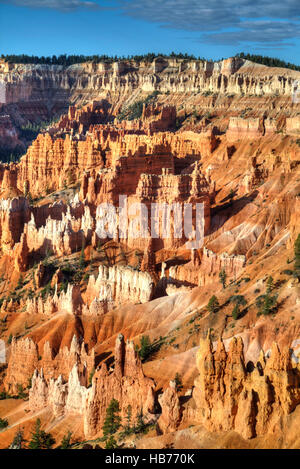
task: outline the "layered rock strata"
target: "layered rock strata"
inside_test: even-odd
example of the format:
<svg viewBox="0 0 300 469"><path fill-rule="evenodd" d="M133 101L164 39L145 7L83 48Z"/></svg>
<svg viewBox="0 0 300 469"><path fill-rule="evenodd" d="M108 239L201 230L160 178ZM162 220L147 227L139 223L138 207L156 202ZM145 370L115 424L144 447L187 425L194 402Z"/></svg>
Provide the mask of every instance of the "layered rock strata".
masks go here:
<svg viewBox="0 0 300 469"><path fill-rule="evenodd" d="M96 371L93 377L91 388L86 388L87 369L83 369L80 373L76 364L65 381L60 375L57 379L47 380L43 373L35 371L32 382L32 386L29 393L29 406L32 411L48 406L56 417L72 413L83 415L85 437L93 437L101 432L106 413L106 410L112 399L116 399L119 403L123 420L130 405L133 421L142 412L145 417L154 411L154 382L143 374L141 363L136 353L132 342L125 343L121 334L117 339L114 355L115 359L113 371L108 371L105 362Z"/></svg>
<svg viewBox="0 0 300 469"><path fill-rule="evenodd" d="M262 352L256 364L251 362L245 363L243 352L243 343L241 338L234 337L230 343L229 352L225 351L224 344L220 340L214 353L210 339L202 340L197 357L197 365L199 372L199 376L195 381L195 388L193 394L197 409L196 414L197 421L202 424L210 431L225 431L234 430L239 433L245 438L249 438L274 432L282 417L291 413L300 402L300 393L299 389L300 377L298 369L292 366L289 349L280 352L277 343L273 344L270 358L266 360Z"/></svg>

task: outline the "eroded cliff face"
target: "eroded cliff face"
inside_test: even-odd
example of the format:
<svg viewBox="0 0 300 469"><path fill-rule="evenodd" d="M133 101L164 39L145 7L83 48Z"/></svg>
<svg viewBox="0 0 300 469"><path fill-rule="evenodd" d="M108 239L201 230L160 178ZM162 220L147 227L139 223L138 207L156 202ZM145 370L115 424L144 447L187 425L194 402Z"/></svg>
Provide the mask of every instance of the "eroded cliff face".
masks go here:
<svg viewBox="0 0 300 469"><path fill-rule="evenodd" d="M250 361L246 362L243 353L244 345L241 337L234 337L230 342L228 352L220 339L214 347L210 337L201 340L197 356L197 369L199 374L194 383L192 397L186 397L187 405L176 389L176 383L171 381L169 385L159 399L162 409L162 413L158 421L159 428L164 433L174 432L180 427L184 428L190 421L197 425L202 425L210 432L220 433L234 430L246 440L268 434L278 434L282 431L286 417L293 412L300 402L299 385L300 376L298 366L292 364L289 347L281 352L278 345L274 342L267 358L262 351L256 363Z"/></svg>
<svg viewBox="0 0 300 469"><path fill-rule="evenodd" d="M245 440L268 434L275 434L281 431L284 420L300 403L299 383L300 377L298 365L292 364L289 348L280 352L278 345L274 343L267 358L262 351L257 362L245 361L243 340L239 337L234 337L230 342L228 352L221 340L213 347L210 337L201 341L196 360L199 374L195 381L193 392L183 397L178 390L176 381L171 381L163 393L156 396L154 380L144 377L141 363L131 341L125 344L123 335L118 335L114 352L114 364L108 369L106 363L97 368L91 381L91 372L94 367L94 354L87 355L83 346L79 348L75 337L69 350L63 349L53 360L48 342L40 364L37 355L37 348L31 340L13 342L14 365L10 364L10 371L26 367L30 382L28 410L35 412L45 408L51 410L53 416L62 418L71 415L82 416L85 437L92 438L101 433L107 407L113 398L119 402L122 421L124 422L130 405L133 422L142 413L147 422L157 422L159 432L169 433L185 427L191 422L195 425L202 425L210 432L227 432L233 430L242 436ZM157 396L161 408L160 414L154 414ZM16 381L10 383L8 390L17 393Z"/></svg>
<svg viewBox="0 0 300 469"><path fill-rule="evenodd" d="M30 122L48 121L66 111L69 105L85 105L93 100L106 102L105 113L100 112L93 123L109 119L113 119L123 105L128 106L136 96L143 97L150 93L157 92L175 97L177 108L181 108L181 101L185 102L189 109L193 111L195 102L194 96L200 94L204 95L217 94L221 96L235 96L282 97L292 97L295 80L299 79L299 72L263 66L238 58L231 58L216 63L201 61L186 61L178 59L162 59L156 58L153 63L126 61L110 64L102 63L98 64L88 63L67 67L51 65L30 65L0 63L0 81L1 89L0 132L3 136L3 144L5 148L25 148L28 142L24 140L20 127ZM91 110L86 110L79 120L70 110L69 118L61 120L59 124L75 131L86 125L86 118ZM152 130L166 130L166 121L171 124L170 116L163 115L147 127ZM209 97L204 100L208 111L218 106L214 98ZM250 108L245 104L240 111ZM140 125L136 124L130 127L138 129ZM74 116L76 121L74 126Z"/></svg>
<svg viewBox="0 0 300 469"><path fill-rule="evenodd" d="M63 347L57 352L50 346L49 342L45 342L43 348L39 351L37 344L30 338L17 340L13 337L7 371L4 383L5 388L8 393L13 395L17 395L21 385L24 390L31 387L31 383L34 373L41 372L44 378L48 380L52 379L54 380L61 376L66 381L75 365L80 373L85 373L85 379L84 384L87 385L89 376L95 365L95 358L93 349L88 355L83 342L80 346L75 334L69 347Z"/></svg>
<svg viewBox="0 0 300 469"><path fill-rule="evenodd" d="M25 390L30 384L30 379L38 364L38 349L35 343L29 338L27 338L21 341L16 341L14 337L11 344L10 357L4 384L7 391L18 394L18 385L23 387Z"/></svg>
<svg viewBox="0 0 300 469"><path fill-rule="evenodd" d="M110 233L116 243L124 243L128 249L137 249L145 252L138 268L155 274L155 262L166 260L171 252L186 248L190 239L184 234L175 236L175 213L170 211L168 233L163 232L162 224L165 215L161 208L164 204L181 205L192 204L194 212L197 204L203 204L204 247L184 255L185 262L167 264L164 273L170 284L166 290L170 295L183 285L190 287L209 284L217 280L220 270L224 269L229 280L234 280L243 272L247 259L279 235L295 216L297 205L290 202L297 193L297 175L299 160L299 146L291 135L288 119L283 119L229 117L226 134L221 132L222 124L218 117L210 122L203 122L202 129L171 131L177 116L175 107L159 104L144 106L141 120L117 122L113 125L100 123L107 118L107 104L103 100L94 102L81 109L71 107L58 123L38 137L18 164L2 165L0 173L1 184L2 250L10 259L14 258L15 276L51 252L55 257L70 256L86 245L96 249L110 239L103 232L103 203L113 203L117 208L116 213L117 221L127 228L124 239L117 230ZM122 286L122 275L118 271L118 286L112 286L107 276L98 282L96 290L88 294L88 303L83 309L86 314L94 313L100 315L125 301L147 301L153 297L152 283L157 283L157 276L149 276L146 289L136 286L143 273L131 274L125 290ZM148 219L144 227L141 213L120 209L120 195L125 198L129 207L143 203L148 213ZM149 238L153 228L150 218L153 201L158 205L155 215L159 221L160 231L154 239ZM27 200L35 196L43 197L52 191L57 191L50 199L53 203L29 204ZM48 300L43 310L57 312L57 307ZM73 197L63 195L73 186ZM31 311L42 311L42 307L31 305ZM56 282L60 283L63 277L58 269ZM238 200L232 214L231 209L235 196ZM291 232L295 233L295 223L291 221ZM268 196L270 204L261 204ZM224 115L230 114L230 109L224 109ZM197 220L193 218L192 223L195 230ZM282 136L276 129L282 126ZM40 287L43 281L36 277ZM215 124L220 122L220 130ZM134 286L130 291L131 280Z"/></svg>
<svg viewBox="0 0 300 469"><path fill-rule="evenodd" d="M203 61L191 61L187 62L179 59L162 59L156 58L152 64L146 63L122 62L111 64L97 64L89 63L67 67L51 65L23 65L5 64L1 65L1 81L5 91L2 98L3 103L10 103L22 101L42 102L54 94L53 102L56 106L67 101L71 96L74 101L80 95L90 101L102 92L123 92L141 87L144 91L152 91L156 90L173 92L185 92L215 91L223 93L268 94L275 93L291 95L293 82L299 76L299 72L283 69L274 69L237 58L231 58L215 63Z"/></svg>
<svg viewBox="0 0 300 469"><path fill-rule="evenodd" d="M101 301L113 302L116 304L121 304L127 301L132 302L139 302L144 303L151 300L153 295L153 280L151 276L148 272L144 272L136 271L129 267L120 267L116 266L108 268L100 265L97 280L92 275L89 279L86 292L86 297L87 303L91 303L96 297Z"/></svg>
<svg viewBox="0 0 300 469"><path fill-rule="evenodd" d="M257 66L236 59L217 64L158 61L129 69L127 65L106 66L87 64L66 70L62 68L12 67L2 72L9 102L25 98L21 105L31 114L33 102L40 103L41 114L53 81L56 91L52 96L58 107L78 100L79 106L72 105L59 121L41 133L18 163L0 166L0 301L0 337L7 342L8 366L1 371L0 389L14 395L30 386L28 416L46 409L52 417L60 417L64 423L73 415L85 428L79 438L92 438L101 434L106 409L113 397L119 401L123 420L130 404L135 420L141 409L148 422L157 422L157 432L165 435L196 424L215 433L236 431L245 440L252 441L263 435L281 435L289 418L298 412L299 394L298 354L300 331L299 281L294 274L294 244L299 232L299 104L291 104L290 92L296 72ZM176 237L174 206L192 205L192 229L196 229L195 209L199 203L203 208L203 245L190 249L191 236L184 231ZM271 316L257 315L257 298L266 292L267 279L271 275L274 281L273 290L277 297L277 310ZM148 96L154 90L159 91L148 105L143 106L141 118L128 121L115 118L129 105ZM141 203L150 216L153 203L160 230L157 236L151 237L151 216L143 226L143 215L129 208ZM143 335L148 335L153 347L149 358L142 365L136 351ZM116 229L105 216L104 203L113 205L117 221L127 228L126 237ZM208 339L201 343L196 365L197 342L209 331L225 340L213 346ZM237 319L233 317L233 297L245 297L246 305ZM160 208L167 204L173 205L168 220L168 237L161 230L167 215ZM42 93L34 78L43 73L50 84ZM213 294L217 296L220 308L213 314L206 305ZM183 391L174 380L177 373L181 374ZM120 207L120 195L126 198L127 208ZM225 271L226 285L221 284L219 274ZM288 345L292 350L292 361L287 349ZM280 347L271 345L275 339ZM22 106L18 103L3 106ZM80 106L88 98L89 104Z"/></svg>
<svg viewBox="0 0 300 469"><path fill-rule="evenodd" d="M245 438L251 438L255 436L274 432L282 415L286 415L293 411L300 401L299 389L299 373L298 369L293 369L288 349L281 354L276 343L272 348L271 357L266 361L263 354L255 365L250 362L246 365L243 355L243 343L240 338L232 340L228 354L220 341L214 354L209 339L200 345L200 349L197 358L197 364L200 374L195 383L194 397L197 408L197 417L211 430L218 431L234 429Z"/></svg>
<svg viewBox="0 0 300 469"><path fill-rule="evenodd" d="M68 414L79 414L83 416L85 436L90 438L95 436L101 432L105 416L105 411L112 399L116 399L119 403L122 420L125 419L129 405L131 408L133 420L142 412L145 417L150 417L154 410L154 382L150 379L145 377L142 370L141 363L134 349L134 345L131 341L125 344L124 338L121 334L116 340L113 370L108 370L106 364L97 369L93 377L91 387L87 388L88 380L88 370L85 364L80 372L76 363L65 380L62 375L56 379L46 377L43 370L39 373L35 371L32 381L32 386L29 392L29 409L36 410L49 406L56 418Z"/></svg>

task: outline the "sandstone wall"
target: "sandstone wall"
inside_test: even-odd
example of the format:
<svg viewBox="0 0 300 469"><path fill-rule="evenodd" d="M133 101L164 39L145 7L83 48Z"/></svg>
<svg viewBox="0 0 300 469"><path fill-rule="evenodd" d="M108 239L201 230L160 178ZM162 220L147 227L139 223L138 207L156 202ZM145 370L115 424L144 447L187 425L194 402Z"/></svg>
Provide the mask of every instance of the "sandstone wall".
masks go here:
<svg viewBox="0 0 300 469"><path fill-rule="evenodd" d="M118 400L121 411L122 420L126 415L129 404L132 410L132 417L134 422L140 412L146 417L154 411L154 382L143 374L141 363L136 354L133 343L129 342L125 345L123 336L121 334L116 341L114 369L109 373L105 364L97 369L90 388L86 388L86 380L87 372L84 368L79 372L77 364L73 367L66 381L61 376L56 379L47 379L44 374L35 372L29 395L29 406L32 411L48 406L56 417L72 413L83 415L85 436L90 438L95 436L101 432L107 408L113 398Z"/></svg>
<svg viewBox="0 0 300 469"><path fill-rule="evenodd" d="M237 117L230 117L228 129L226 133L226 136L229 142L234 141L245 138L250 139L261 137L263 134L262 124L258 118L250 118L246 119Z"/></svg>
<svg viewBox="0 0 300 469"><path fill-rule="evenodd" d="M195 381L195 388L193 394L197 409L196 414L197 421L202 424L210 431L224 431L235 430L245 438L249 438L273 432L282 417L291 413L300 402L299 382L300 378L298 369L292 366L289 348L281 352L276 343L272 346L271 357L266 360L262 354L256 364L245 362L243 354L243 343L241 338L233 338L227 353L222 342L220 341L215 352L212 351L212 346L209 338L201 342L199 351L197 355L197 365L199 372L199 376Z"/></svg>
<svg viewBox="0 0 300 469"><path fill-rule="evenodd" d="M236 279L242 272L246 264L246 257L243 255L228 255L226 252L224 253L217 254L208 249L204 246L201 254L194 252L191 262L181 265L170 267L169 272L169 276L170 278L180 282L188 282L193 285L200 286L219 281L219 272L224 269L227 275L228 280Z"/></svg>
<svg viewBox="0 0 300 469"><path fill-rule="evenodd" d="M35 103L39 101L43 103L51 97L54 106L61 107L81 94L81 100L88 95L90 99L99 99L104 92L113 92L117 89L122 92L139 88L149 92L156 90L164 92L168 91L181 93L187 91L195 92L204 91L218 91L222 93L269 94L281 93L292 96L294 80L299 79L299 72L271 68L255 64L242 59L231 58L215 63L203 61L195 61L185 62L169 58L162 61L157 59L152 64L127 62L111 64L94 64L90 63L65 67L54 65L27 65L17 64L0 69L0 82L4 90L2 101L7 104L22 101Z"/></svg>
<svg viewBox="0 0 300 469"><path fill-rule="evenodd" d="M119 266L107 267L102 264L99 268L99 272L96 280L94 276L90 276L86 292L86 299L89 304L96 298L101 301L105 301L111 304L111 306L127 302L140 303L149 302L153 294L153 280L151 276L148 272L143 272L135 270L128 266Z"/></svg>
<svg viewBox="0 0 300 469"><path fill-rule="evenodd" d="M56 379L61 375L66 381L75 364L81 373L85 368L85 379L84 384L87 385L89 376L95 365L95 358L93 349L88 355L83 344L80 345L75 335L69 348L63 347L56 353L47 341L42 350L38 351L38 346L29 338L21 339L17 340L13 338L9 356L8 367L4 383L6 391L10 394L18 394L20 385L25 390L29 386L35 370L39 371L43 370L43 375L47 380Z"/></svg>

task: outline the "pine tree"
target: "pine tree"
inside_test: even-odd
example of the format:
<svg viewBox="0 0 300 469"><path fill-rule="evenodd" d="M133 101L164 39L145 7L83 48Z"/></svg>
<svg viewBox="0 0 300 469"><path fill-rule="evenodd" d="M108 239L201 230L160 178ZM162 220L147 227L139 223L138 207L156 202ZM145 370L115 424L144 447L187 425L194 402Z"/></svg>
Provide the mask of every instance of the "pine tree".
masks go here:
<svg viewBox="0 0 300 469"><path fill-rule="evenodd" d="M182 380L180 374L177 372L174 379L176 385L176 389L177 391L181 391L183 387L182 384Z"/></svg>
<svg viewBox="0 0 300 469"><path fill-rule="evenodd" d="M24 280L22 275L20 275L18 281L16 288L17 290L22 288L23 286Z"/></svg>
<svg viewBox="0 0 300 469"><path fill-rule="evenodd" d="M232 316L235 320L239 319L240 315L241 315L240 306L246 306L247 302L244 296L242 295L233 295L235 296L231 296L229 300L232 303L234 303L234 307L232 312Z"/></svg>
<svg viewBox="0 0 300 469"><path fill-rule="evenodd" d="M139 356L143 362L150 354L151 352L151 342L149 336L142 336L140 340L140 345Z"/></svg>
<svg viewBox="0 0 300 469"><path fill-rule="evenodd" d="M266 294L262 295L261 296L257 298L256 303L258 310L258 315L268 315L275 312L277 308L277 301L278 295L271 295L272 290L274 289L274 285L273 278L270 276L267 281Z"/></svg>
<svg viewBox="0 0 300 469"><path fill-rule="evenodd" d="M88 386L89 388L92 384L92 380L95 373L95 369L94 366L90 373L88 382Z"/></svg>
<svg viewBox="0 0 300 469"><path fill-rule="evenodd" d="M32 280L34 292L37 288L35 274L36 264L34 264L32 271Z"/></svg>
<svg viewBox="0 0 300 469"><path fill-rule="evenodd" d="M24 391L22 384L17 384L17 395L19 399L26 399L28 396L27 395Z"/></svg>
<svg viewBox="0 0 300 469"><path fill-rule="evenodd" d="M118 448L117 442L116 441L113 435L112 435L106 440L105 449L113 449Z"/></svg>
<svg viewBox="0 0 300 469"><path fill-rule="evenodd" d="M135 432L137 433L144 432L146 427L146 425L144 421L143 410L141 409L137 417L137 422L135 428Z"/></svg>
<svg viewBox="0 0 300 469"><path fill-rule="evenodd" d="M89 269L90 275L92 275L93 267L93 252L91 252L90 259L90 264Z"/></svg>
<svg viewBox="0 0 300 469"><path fill-rule="evenodd" d="M231 205L233 202L234 197L235 193L234 193L233 189L230 189L229 197L229 201Z"/></svg>
<svg viewBox="0 0 300 469"><path fill-rule="evenodd" d="M218 311L220 307L217 297L214 294L210 299L208 303L207 308L210 313L214 313L218 312Z"/></svg>
<svg viewBox="0 0 300 469"><path fill-rule="evenodd" d="M68 431L68 432L63 438L61 442L60 449L69 449L71 447L70 443L72 435L72 432Z"/></svg>
<svg viewBox="0 0 300 469"><path fill-rule="evenodd" d="M226 271L223 269L222 269L219 274L220 281L223 287L224 290L226 288L226 284L227 276Z"/></svg>
<svg viewBox="0 0 300 469"><path fill-rule="evenodd" d="M51 449L54 444L55 444L55 440L50 433L46 433L45 431L41 430L41 423L40 419L37 419L35 425L34 430L31 434L31 439L28 446L29 449Z"/></svg>
<svg viewBox="0 0 300 469"><path fill-rule="evenodd" d="M294 275L299 278L300 278L300 234L299 234L295 242L294 247L295 260L294 267Z"/></svg>
<svg viewBox="0 0 300 469"><path fill-rule="evenodd" d="M84 254L85 244L83 240L80 256L79 259L79 266L80 270L83 270L85 267L85 252Z"/></svg>
<svg viewBox="0 0 300 469"><path fill-rule="evenodd" d="M235 305L232 312L232 316L235 320L239 319L241 312L240 314L240 309L239 304L235 304Z"/></svg>
<svg viewBox="0 0 300 469"><path fill-rule="evenodd" d="M0 429L4 429L5 428L9 425L7 419L4 419L0 418Z"/></svg>
<svg viewBox="0 0 300 469"><path fill-rule="evenodd" d="M31 440L29 444L29 448L32 449L41 449L40 446L40 431L41 433L40 426L41 424L40 419L37 419L36 422L34 432L31 433Z"/></svg>
<svg viewBox="0 0 300 469"><path fill-rule="evenodd" d="M19 428L17 432L16 432L13 440L10 446L9 445L9 449L15 449L19 450L20 449L24 449L24 446L23 446L26 440L24 439L23 434L23 430Z"/></svg>
<svg viewBox="0 0 300 469"><path fill-rule="evenodd" d="M128 405L127 410L126 420L126 424L124 428L126 433L129 433L131 429L132 410L132 409L131 405Z"/></svg>
<svg viewBox="0 0 300 469"><path fill-rule="evenodd" d="M266 293L268 294L273 290L274 286L274 282L272 277L270 275L267 280L267 286Z"/></svg>
<svg viewBox="0 0 300 469"><path fill-rule="evenodd" d="M121 418L119 415L120 411L119 402L115 399L113 398L110 403L106 410L106 417L103 426L103 433L106 438L113 434L117 432L117 431L120 427L121 423Z"/></svg>

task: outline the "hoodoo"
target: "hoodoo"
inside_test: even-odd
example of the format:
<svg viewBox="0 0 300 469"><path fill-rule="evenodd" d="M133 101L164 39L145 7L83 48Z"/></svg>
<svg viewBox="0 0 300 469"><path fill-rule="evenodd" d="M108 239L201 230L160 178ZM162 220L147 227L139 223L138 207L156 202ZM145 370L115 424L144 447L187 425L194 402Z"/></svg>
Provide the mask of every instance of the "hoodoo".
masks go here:
<svg viewBox="0 0 300 469"><path fill-rule="evenodd" d="M5 348L5 361L0 364L0 448L7 448L18 436L25 448L34 445L38 432L45 432L50 447L95 448L299 448L300 388L300 209L300 148L299 125L300 103L293 101L294 82L300 79L297 67L277 67L241 56L213 62L173 54L169 57L148 56L119 60L95 57L91 60L48 58L4 58L0 60L0 227L0 339Z"/></svg>

